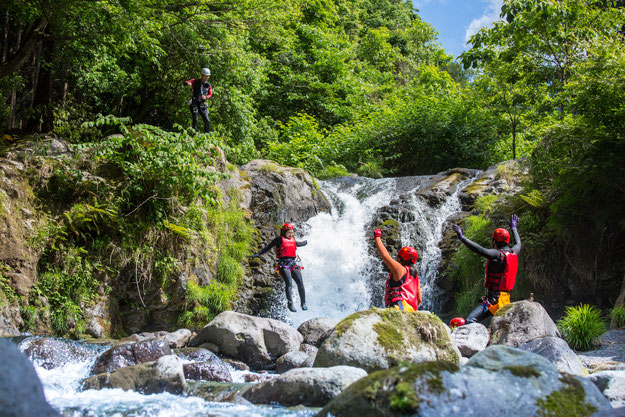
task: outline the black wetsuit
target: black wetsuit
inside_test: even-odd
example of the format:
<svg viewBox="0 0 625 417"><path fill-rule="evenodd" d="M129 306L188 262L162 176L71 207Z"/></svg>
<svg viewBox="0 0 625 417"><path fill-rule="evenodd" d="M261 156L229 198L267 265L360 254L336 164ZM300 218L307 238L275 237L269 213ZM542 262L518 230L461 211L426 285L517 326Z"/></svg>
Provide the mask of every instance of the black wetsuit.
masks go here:
<svg viewBox="0 0 625 417"><path fill-rule="evenodd" d="M192 114L193 128L197 132L198 116L199 114L202 118L204 123L204 132L207 133L210 131L210 124L207 105L202 96L206 96L207 99L212 96L212 87L208 81L203 83L201 79L192 79L184 82L186 83L190 82L192 86L192 97L189 104L189 108Z"/></svg>
<svg viewBox="0 0 625 417"><path fill-rule="evenodd" d="M501 257L501 251L511 251L519 255L521 248L521 241L518 232L516 228L511 228L515 244L511 249L508 245L497 249L487 249L463 236L460 241L472 251L490 260L490 267L496 272L500 272L505 268L505 264ZM493 315L484 302L478 306L466 317L466 324L480 322ZM486 297L489 304L494 305L499 301L500 291L488 290Z"/></svg>
<svg viewBox="0 0 625 417"><path fill-rule="evenodd" d="M291 279L293 279L297 286L301 304L303 308L306 304L305 299L305 291L300 268L296 263L296 258L292 257L280 257L278 260L278 270L285 284L285 290L286 296L289 306L293 306L292 293L291 287L292 289ZM258 255L262 255L271 249L282 245L282 236L278 236L264 248L258 252ZM296 241L296 246L301 247L306 245L308 241Z"/></svg>

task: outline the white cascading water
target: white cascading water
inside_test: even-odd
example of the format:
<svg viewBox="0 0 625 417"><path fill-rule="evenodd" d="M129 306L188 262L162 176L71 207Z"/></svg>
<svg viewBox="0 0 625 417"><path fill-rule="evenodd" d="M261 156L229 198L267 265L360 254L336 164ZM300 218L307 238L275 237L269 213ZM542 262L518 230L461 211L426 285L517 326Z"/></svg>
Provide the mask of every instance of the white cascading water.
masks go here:
<svg viewBox="0 0 625 417"><path fill-rule="evenodd" d="M140 417L224 417L239 416L262 417L311 417L316 413L308 408L294 409L271 406L258 406L251 404L238 404L223 402L210 402L194 396L183 396L166 393L145 395L132 391L124 391L120 389L80 390L81 381L90 376L90 371L98 355L102 353L105 348L85 343L73 342L93 350L93 356L88 359L70 363L48 370L35 361L34 366L42 383L47 401L65 417L123 417L127 416ZM243 382L243 375L250 372L230 369L234 382ZM32 339L27 339L18 345L21 350L25 350Z"/></svg>
<svg viewBox="0 0 625 417"><path fill-rule="evenodd" d="M303 322L316 317L343 318L349 314L375 306L382 307L382 294L385 276L382 270L382 264L372 248L373 244L371 225L379 209L388 205L394 199L409 195L410 220L400 222L401 246L414 246L420 248L418 269L422 288L423 302L420 309L436 311L439 290L433 285L441 258L441 252L438 245L442 236L443 226L449 217L461 210L458 193L473 180L468 178L457 187L457 191L450 196L436 209L429 207L416 193L428 177L411 177L402 179L390 178L376 180L365 178L345 178L320 182L321 189L332 204L332 213L322 213L310 219L296 234L296 240L308 240L308 245L297 250L304 268L302 272L305 287L308 311L300 310L297 289L293 284L293 295L297 312L292 313L284 309L283 297L274 306L273 316L284 319L296 327Z"/></svg>

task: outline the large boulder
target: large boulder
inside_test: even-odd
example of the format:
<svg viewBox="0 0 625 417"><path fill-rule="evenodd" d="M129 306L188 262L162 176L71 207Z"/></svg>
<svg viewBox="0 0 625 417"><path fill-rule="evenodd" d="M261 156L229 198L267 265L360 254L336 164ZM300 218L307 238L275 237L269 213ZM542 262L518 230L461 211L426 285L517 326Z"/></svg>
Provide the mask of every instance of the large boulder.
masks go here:
<svg viewBox="0 0 625 417"><path fill-rule="evenodd" d="M303 340L302 336L295 328L277 320L255 317L230 311L226 311L220 314L206 326L189 342L189 346L199 346L205 343L211 343L217 346L220 354L243 361L254 368L261 369L271 367L276 359L290 351L297 351Z"/></svg>
<svg viewBox="0 0 625 417"><path fill-rule="evenodd" d="M311 407L319 407L325 405L351 384L367 375L365 371L361 369L347 366L337 366L329 368L300 368L291 370L276 378L261 383L244 392L243 397L255 404L265 404L276 403L286 406L303 405Z"/></svg>
<svg viewBox="0 0 625 417"><path fill-rule="evenodd" d="M332 330L340 321L339 319L325 318L319 317L304 322L296 329L304 336L304 343L318 347L330 330Z"/></svg>
<svg viewBox="0 0 625 417"><path fill-rule="evenodd" d="M47 403L41 383L33 366L26 356L12 343L7 340L0 339L0 414L4 417L23 417L27 416L48 417L60 417L59 413Z"/></svg>
<svg viewBox="0 0 625 417"><path fill-rule="evenodd" d="M598 348L594 350L585 352L578 352L578 356L583 364L591 373L609 370L625 370L625 330L610 330L602 335L598 341Z"/></svg>
<svg viewBox="0 0 625 417"><path fill-rule="evenodd" d="M580 377L561 374L545 357L506 346L490 346L472 357L466 365L461 368L447 362L405 363L393 368L375 373L355 383L323 408L318 416L419 416L437 417L462 415L471 416L490 415L513 416L567 416L572 415L589 416L598 411L611 409L609 402L592 382Z"/></svg>
<svg viewBox="0 0 625 417"><path fill-rule="evenodd" d="M479 323L471 323L466 325L460 326L454 329L451 334L451 338L455 343L463 357L470 357L479 352L485 349L488 344L489 338L489 333L487 328L483 325Z"/></svg>
<svg viewBox="0 0 625 417"><path fill-rule="evenodd" d="M590 375L587 378L593 382L600 389L603 394L610 402L613 407L621 407L625 406L625 371L602 371Z"/></svg>
<svg viewBox="0 0 625 417"><path fill-rule="evenodd" d="M180 394L184 392L186 381L184 376L183 361L175 355L167 355L160 358L154 362L143 363L118 369L112 372L103 373L86 379L83 383L83 389L93 389L118 388L135 391L145 394L150 394L166 392L176 394Z"/></svg>
<svg viewBox="0 0 625 417"><path fill-rule="evenodd" d="M547 337L536 339L520 346L519 349L538 354L550 360L560 372L574 375L585 376L589 374L578 357L570 348L567 343L563 339L556 337Z"/></svg>
<svg viewBox="0 0 625 417"><path fill-rule="evenodd" d="M111 372L117 369L142 363L154 361L163 356L170 355L173 353L171 349L167 343L161 340L150 340L142 342L121 345L113 347L106 351L99 357L96 360L92 369L92 375Z"/></svg>
<svg viewBox="0 0 625 417"><path fill-rule="evenodd" d="M422 362L439 360L457 364L461 355L451 340L445 326L437 316L422 312L404 312L392 309L382 309L374 308L350 315L338 324L332 333L320 347L314 363L314 367L327 367L339 365L347 365L361 368L370 372L381 369L386 369L396 365L402 361Z"/></svg>
<svg viewBox="0 0 625 417"><path fill-rule="evenodd" d="M545 337L557 337L559 334L555 324L540 303L524 300L506 305L498 311L492 319L489 328L491 335L489 345L500 344L516 347L529 342L533 340Z"/></svg>

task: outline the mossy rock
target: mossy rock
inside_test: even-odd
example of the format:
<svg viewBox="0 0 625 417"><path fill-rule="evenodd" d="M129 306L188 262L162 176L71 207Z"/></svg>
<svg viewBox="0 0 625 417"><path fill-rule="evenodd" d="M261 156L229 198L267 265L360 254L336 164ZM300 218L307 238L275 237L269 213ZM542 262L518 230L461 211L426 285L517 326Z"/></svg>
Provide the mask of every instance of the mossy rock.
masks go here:
<svg viewBox="0 0 625 417"><path fill-rule="evenodd" d="M352 314L339 323L332 333L320 347L314 366L326 367L340 365L346 365L360 367L370 372L395 366L402 361L420 362L437 360L457 364L460 356L444 325L438 317L432 314L421 312L405 312L397 310L375 308Z"/></svg>
<svg viewBox="0 0 625 417"><path fill-rule="evenodd" d="M546 359L534 354L503 346L496 346L476 355L482 357L475 361L471 360L461 368L448 362L402 363L389 369L375 372L355 383L324 407L317 415L339 417L356 415L360 417L377 416L419 416L423 417L473 415L532 416L554 417L565 416L590 417L595 411L611 409L609 402L592 382L583 378L568 375L563 377Z"/></svg>

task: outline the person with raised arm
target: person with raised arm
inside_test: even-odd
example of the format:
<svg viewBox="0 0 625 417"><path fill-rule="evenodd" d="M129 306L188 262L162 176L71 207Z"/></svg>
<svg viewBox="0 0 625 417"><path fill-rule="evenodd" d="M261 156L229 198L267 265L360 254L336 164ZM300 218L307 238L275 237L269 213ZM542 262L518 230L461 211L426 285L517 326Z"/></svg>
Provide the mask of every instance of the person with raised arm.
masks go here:
<svg viewBox="0 0 625 417"><path fill-rule="evenodd" d="M521 241L517 230L518 222L518 216L512 215L509 225L515 242L514 246L510 247L510 232L504 228L498 228L493 232L490 249L485 248L465 237L459 225L453 223L452 227L458 238L467 248L481 256L487 258L484 285L487 291L486 295L482 297L482 303L475 308L465 319L466 324L480 322L492 316L502 307L510 303L510 293L514 288L518 267L518 255L521 249Z"/></svg>
<svg viewBox="0 0 625 417"><path fill-rule="evenodd" d="M392 258L386 249L382 241L380 229L374 229L374 236L376 248L382 260L391 271L388 276L386 281L384 303L386 308L393 308L404 311L417 311L422 299L420 285L418 275L414 266L418 258L417 250L411 247L402 247L399 251L396 259Z"/></svg>

